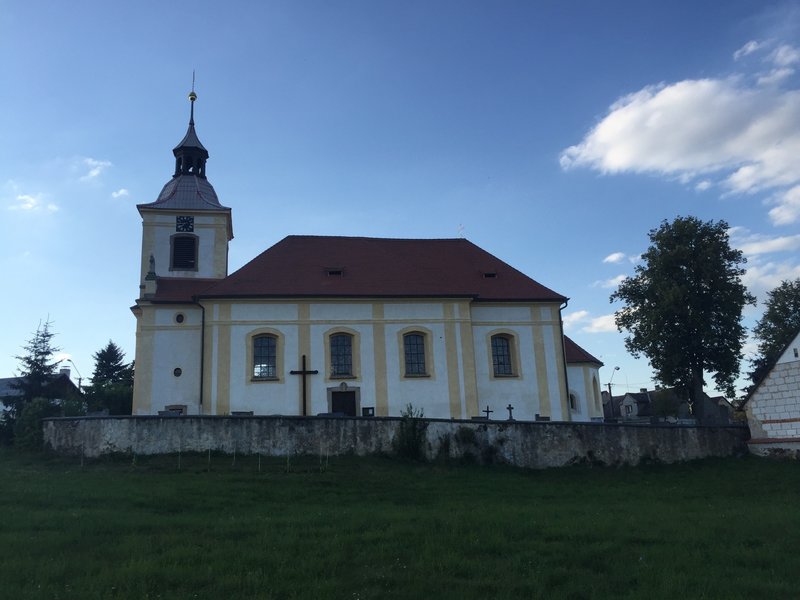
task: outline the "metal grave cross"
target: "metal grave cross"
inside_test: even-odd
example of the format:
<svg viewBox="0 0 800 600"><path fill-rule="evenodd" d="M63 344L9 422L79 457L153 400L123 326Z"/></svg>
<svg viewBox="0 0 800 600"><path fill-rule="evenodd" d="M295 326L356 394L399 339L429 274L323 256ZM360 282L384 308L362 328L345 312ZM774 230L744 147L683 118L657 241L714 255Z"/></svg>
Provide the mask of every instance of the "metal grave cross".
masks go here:
<svg viewBox="0 0 800 600"><path fill-rule="evenodd" d="M306 367L306 355L302 355L301 366L301 370L291 370L289 374L302 376L302 411L303 416L307 416L306 404L307 392L307 375L311 375L318 374L318 370L308 370Z"/></svg>
<svg viewBox="0 0 800 600"><path fill-rule="evenodd" d="M513 421L513 413L514 407L509 403L507 407L505 408L507 409L509 413L509 417L508 419L509 421Z"/></svg>
<svg viewBox="0 0 800 600"><path fill-rule="evenodd" d="M494 411L489 409L488 404L486 408L483 412L486 413L486 419L489 420L489 416L491 412L492 414Z"/></svg>

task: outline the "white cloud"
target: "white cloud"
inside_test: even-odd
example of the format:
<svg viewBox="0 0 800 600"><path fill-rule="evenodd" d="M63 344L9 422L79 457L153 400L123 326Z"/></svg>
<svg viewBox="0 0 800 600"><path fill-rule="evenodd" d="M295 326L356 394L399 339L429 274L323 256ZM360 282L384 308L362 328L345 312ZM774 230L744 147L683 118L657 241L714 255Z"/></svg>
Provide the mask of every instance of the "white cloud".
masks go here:
<svg viewBox="0 0 800 600"><path fill-rule="evenodd" d="M739 247L745 255L750 256L769 253L790 251L800 248L800 234L791 236L783 236L771 238L765 238L745 243Z"/></svg>
<svg viewBox="0 0 800 600"><path fill-rule="evenodd" d="M769 213L774 225L784 225L800 221L800 186L800 153L800 90L758 85L747 77L739 76L680 81L649 86L621 98L611 105L607 113L585 136L581 142L565 149L559 158L563 169L587 167L603 173L643 173L665 176L687 183L700 178L695 188L706 189L709 174L720 174L722 187L732 193L753 193L772 190L775 206ZM790 46L782 46L769 56L781 69L800 61L800 51ZM787 75L776 72L771 75L775 81Z"/></svg>
<svg viewBox="0 0 800 600"><path fill-rule="evenodd" d="M800 62L800 50L793 46L784 44L775 49L771 54L769 58L774 64L780 67L787 67Z"/></svg>
<svg viewBox="0 0 800 600"><path fill-rule="evenodd" d="M800 278L800 264L785 261L781 262L773 261L762 261L758 256L748 262L746 271L742 278L742 282L746 285L749 291L762 301L766 298L766 293L777 287L782 281Z"/></svg>
<svg viewBox="0 0 800 600"><path fill-rule="evenodd" d="M759 41L751 40L734 52L733 56L734 60L738 60L741 58L753 53L759 49L763 46Z"/></svg>
<svg viewBox="0 0 800 600"><path fill-rule="evenodd" d="M43 211L50 212L54 212L58 210L58 206L53 203L44 203L41 194L34 195L26 194L20 194L15 197L14 203L9 206L9 210L35 212Z"/></svg>
<svg viewBox="0 0 800 600"><path fill-rule="evenodd" d="M89 171L80 177L80 181L90 181L95 179L101 175L103 171L112 166L112 162L105 160L99 160L87 157L80 160L81 167L88 167Z"/></svg>
<svg viewBox="0 0 800 600"><path fill-rule="evenodd" d="M621 274L610 279L604 280L599 280L592 283L593 287L614 288L618 287L621 282L626 278L626 275Z"/></svg>
<svg viewBox="0 0 800 600"><path fill-rule="evenodd" d="M589 312L584 310L578 310L563 316L563 324L565 329L569 329L578 323L586 321L589 317Z"/></svg>
<svg viewBox="0 0 800 600"><path fill-rule="evenodd" d="M118 190L111 193L111 197L114 198L126 197L130 195L130 191L125 188L122 188Z"/></svg>
<svg viewBox="0 0 800 600"><path fill-rule="evenodd" d="M602 263L611 263L616 264L621 262L625 259L626 255L621 252L614 252L603 259Z"/></svg>
<svg viewBox="0 0 800 600"><path fill-rule="evenodd" d="M711 181L704 179L706 180L702 180L695 185L695 189L698 191L704 191L710 188L712 185Z"/></svg>
<svg viewBox="0 0 800 600"><path fill-rule="evenodd" d="M590 319L591 320L590 324L582 329L581 331L588 333L597 333L616 332L618 331L614 320L614 313Z"/></svg>
<svg viewBox="0 0 800 600"><path fill-rule="evenodd" d="M794 74L794 69L785 67L773 69L765 74L758 75L757 81L759 85L773 85L779 83Z"/></svg>

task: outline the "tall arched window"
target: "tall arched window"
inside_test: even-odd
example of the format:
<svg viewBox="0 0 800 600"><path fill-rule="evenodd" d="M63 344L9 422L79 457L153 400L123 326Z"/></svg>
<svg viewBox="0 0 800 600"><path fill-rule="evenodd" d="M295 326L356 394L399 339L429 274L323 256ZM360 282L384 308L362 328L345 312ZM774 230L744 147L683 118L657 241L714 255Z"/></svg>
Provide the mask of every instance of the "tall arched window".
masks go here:
<svg viewBox="0 0 800 600"><path fill-rule="evenodd" d="M512 341L510 337L504 334L499 334L491 337L491 344L493 371L495 376L510 376L514 375L514 370L512 358Z"/></svg>
<svg viewBox="0 0 800 600"><path fill-rule="evenodd" d="M425 351L425 335L418 332L414 332L403 335L403 342L405 369L405 376L423 375L427 374L426 368Z"/></svg>
<svg viewBox="0 0 800 600"><path fill-rule="evenodd" d="M253 379L277 379L277 337L270 335L260 335L253 338Z"/></svg>
<svg viewBox="0 0 800 600"><path fill-rule="evenodd" d="M337 333L329 336L330 349L331 371L331 377L349 377L353 376L353 336L346 333Z"/></svg>

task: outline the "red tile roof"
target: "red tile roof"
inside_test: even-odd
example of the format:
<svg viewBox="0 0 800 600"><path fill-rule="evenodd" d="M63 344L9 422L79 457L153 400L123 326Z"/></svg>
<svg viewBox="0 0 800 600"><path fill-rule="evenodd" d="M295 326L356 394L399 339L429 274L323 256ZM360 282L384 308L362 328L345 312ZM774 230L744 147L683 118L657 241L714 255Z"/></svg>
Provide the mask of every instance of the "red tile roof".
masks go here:
<svg viewBox="0 0 800 600"><path fill-rule="evenodd" d="M594 363L602 367L602 362L590 354L565 335L564 337L565 351L566 359L567 363Z"/></svg>
<svg viewBox="0 0 800 600"><path fill-rule="evenodd" d="M567 298L542 285L465 239L398 239L349 237L288 236L224 279L199 293L203 297L465 297L481 301L538 301L563 302ZM157 300L162 300L160 279Z"/></svg>

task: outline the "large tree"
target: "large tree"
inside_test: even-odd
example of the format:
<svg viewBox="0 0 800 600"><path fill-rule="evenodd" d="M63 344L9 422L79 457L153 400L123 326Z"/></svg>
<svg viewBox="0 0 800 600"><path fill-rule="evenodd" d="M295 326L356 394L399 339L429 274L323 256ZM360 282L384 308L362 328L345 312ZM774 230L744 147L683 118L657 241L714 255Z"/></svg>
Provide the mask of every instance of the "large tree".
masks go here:
<svg viewBox="0 0 800 600"><path fill-rule="evenodd" d="M131 414L132 402L133 372L133 364L126 363L124 353L113 341L109 340L108 344L93 355L95 366L91 381L91 385L87 390L89 409L93 411L107 410L113 415Z"/></svg>
<svg viewBox="0 0 800 600"><path fill-rule="evenodd" d="M51 324L49 320L39 324L35 333L23 348L24 353L15 357L19 360L18 379L11 387L17 390L17 394L9 396L3 399L4 408L0 414L0 439L5 443L10 443L14 439L17 422L34 399L47 408L47 417L55 414L57 408L53 400L57 391L51 384L56 374L58 362L54 360L54 354L60 350L53 346L52 339L55 334L50 330Z"/></svg>
<svg viewBox="0 0 800 600"><path fill-rule="evenodd" d="M800 330L800 278L793 281L787 280L782 281L780 285L768 293L764 314L753 329L753 334L758 343L758 356L751 361L751 369L749 376L754 385L759 383L782 352Z"/></svg>
<svg viewBox="0 0 800 600"><path fill-rule="evenodd" d="M54 360L54 354L61 349L53 346L52 339L55 335L51 330L51 322L47 321L39 324L33 336L24 347L24 354L16 356L20 365L18 373L18 382L13 386L21 392L18 402L25 403L37 397L52 398L54 391L49 385L56 374L58 362ZM20 409L21 405L17 404L12 410Z"/></svg>
<svg viewBox="0 0 800 600"><path fill-rule="evenodd" d="M619 331L627 330L630 334L625 340L626 348L636 357L644 354L649 360L658 381L668 387L678 387L684 390L697 413L701 410L705 373L711 373L716 386L730 396L735 395L734 382L738 374L746 331L741 323L743 306L756 303L741 281L746 260L740 251L730 247L726 222L703 221L690 216L677 218L672 222L663 221L659 227L649 232L650 245L635 270L635 275L624 280L611 296L611 301L622 300L626 305L615 313L615 321Z"/></svg>

